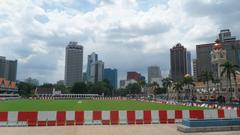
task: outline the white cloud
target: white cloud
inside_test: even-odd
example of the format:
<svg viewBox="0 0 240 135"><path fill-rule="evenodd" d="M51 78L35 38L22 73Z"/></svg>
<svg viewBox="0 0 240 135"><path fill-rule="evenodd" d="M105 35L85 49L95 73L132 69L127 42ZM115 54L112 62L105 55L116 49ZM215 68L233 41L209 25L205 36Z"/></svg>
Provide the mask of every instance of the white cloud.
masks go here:
<svg viewBox="0 0 240 135"><path fill-rule="evenodd" d="M180 42L186 47L194 53L195 49L195 44L211 42L215 40L217 33L222 27L227 26L224 21L220 24L216 21L224 20L223 16L227 15L223 13L217 14L211 10L211 14L207 15L200 10L205 6L193 8L194 2L182 0L170 0L166 3L155 5L147 10L140 10L139 4L137 0L88 0L89 3L95 5L96 7L86 12L70 7L77 2L73 0L56 0L52 1L44 0L22 0L21 1L11 0L1 2L0 7L0 53L8 57L19 59L20 70L18 70L18 78L23 79L31 75L34 78L39 78L42 82L49 81L53 82L62 79L64 74L64 49L68 42L72 40L77 41L84 46L84 65L86 65L86 55L94 51L98 53L100 58L106 63L106 66L118 68L122 79L128 70L136 70L140 72L146 73L146 66L151 65L159 64L166 75L169 69L169 49L177 43ZM202 1L195 1L201 5L210 5L214 9L216 1L209 1L200 2ZM232 23L233 32L240 28L236 23ZM236 15L232 13L232 17L228 17L236 22ZM225 8L220 1L216 5ZM43 76L51 76L46 81ZM21 74L27 70L29 74ZM37 58L41 64L36 63ZM240 2L236 1L237 6Z"/></svg>

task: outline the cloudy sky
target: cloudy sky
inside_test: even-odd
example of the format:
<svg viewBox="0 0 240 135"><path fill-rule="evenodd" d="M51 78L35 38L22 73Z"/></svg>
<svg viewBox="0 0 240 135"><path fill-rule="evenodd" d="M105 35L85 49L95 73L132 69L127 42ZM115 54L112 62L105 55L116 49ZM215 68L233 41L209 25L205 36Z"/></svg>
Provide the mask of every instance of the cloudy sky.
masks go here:
<svg viewBox="0 0 240 135"><path fill-rule="evenodd" d="M239 39L240 35L240 0L0 0L0 55L5 56L9 59L18 59L18 70L17 79L22 80L28 77L36 78L42 82L55 82L64 78L65 48L69 41L75 41L84 46L84 71L86 68L87 55L94 51L99 54L99 58L105 62L105 67L117 68L119 71L119 79L126 78L126 71L137 71L146 75L148 65L160 65L163 75L167 75L169 71L169 49L179 42L191 51L193 59L196 55L195 48L195 44L207 43L215 41L218 32L222 29L229 28L235 36Z"/></svg>

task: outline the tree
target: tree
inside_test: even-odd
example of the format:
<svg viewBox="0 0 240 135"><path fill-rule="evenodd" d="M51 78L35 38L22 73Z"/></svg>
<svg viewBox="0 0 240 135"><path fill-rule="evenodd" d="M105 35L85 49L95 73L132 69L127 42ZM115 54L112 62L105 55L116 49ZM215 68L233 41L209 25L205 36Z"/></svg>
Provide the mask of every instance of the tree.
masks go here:
<svg viewBox="0 0 240 135"><path fill-rule="evenodd" d="M90 83L92 82L87 83L87 87L89 95L90 94L97 94L101 95L103 92L105 96L111 96L112 94L113 87L110 85L109 81L105 80L104 81L100 81L95 83Z"/></svg>
<svg viewBox="0 0 240 135"><path fill-rule="evenodd" d="M193 97L193 92L190 92L190 86L193 86L194 88L195 85L192 77L188 74L186 75L185 75L182 83L185 85L187 85L187 89L186 94L188 92L192 93L192 99ZM189 98L191 97L189 96L188 96Z"/></svg>
<svg viewBox="0 0 240 135"><path fill-rule="evenodd" d="M137 83L130 83L132 84L128 84L126 88L127 89L129 94L140 94L141 92L141 88L139 84Z"/></svg>
<svg viewBox="0 0 240 135"><path fill-rule="evenodd" d="M59 83L55 84L54 86L56 89L57 90L61 91L61 93L68 94L71 92L71 87L67 87L63 84L57 84Z"/></svg>
<svg viewBox="0 0 240 135"><path fill-rule="evenodd" d="M109 96L113 96L114 95L113 90L114 89L112 85L111 85L109 80L105 79L104 78L103 83L104 87L106 88L104 92L105 95Z"/></svg>
<svg viewBox="0 0 240 135"><path fill-rule="evenodd" d="M42 88L52 88L50 89L54 88L54 85L50 83L45 83L39 87Z"/></svg>
<svg viewBox="0 0 240 135"><path fill-rule="evenodd" d="M83 82L78 82L74 83L74 84L71 90L71 93L76 94L86 94L87 92L87 87L85 83Z"/></svg>
<svg viewBox="0 0 240 135"><path fill-rule="evenodd" d="M36 90L36 86L35 86L30 83L21 82L17 84L17 85L19 92L20 96L25 97L29 97L33 95L33 92L35 88Z"/></svg>
<svg viewBox="0 0 240 135"><path fill-rule="evenodd" d="M30 77L29 77L23 81L26 83L28 83L34 86L39 86L39 81L36 79L34 79Z"/></svg>
<svg viewBox="0 0 240 135"><path fill-rule="evenodd" d="M171 88L173 81L171 78L167 77L168 78L165 78L162 80L163 86L167 91L167 100L169 96L169 90L168 90L170 86Z"/></svg>
<svg viewBox="0 0 240 135"><path fill-rule="evenodd" d="M127 96L128 92L128 90L126 89L117 89L115 93L116 96L123 96L123 97Z"/></svg>
<svg viewBox="0 0 240 135"><path fill-rule="evenodd" d="M229 84L229 89L231 94L230 101L232 100L232 89L231 78L231 74L233 77L235 81L236 79L236 72L239 67L236 65L231 64L229 61L226 61L226 62L220 65L220 67L223 67L223 69L221 73L221 75L222 77L225 73Z"/></svg>
<svg viewBox="0 0 240 135"><path fill-rule="evenodd" d="M141 90L144 89L145 85L146 87L146 82L144 80L140 80L139 82L138 80L138 83L141 88Z"/></svg>
<svg viewBox="0 0 240 135"><path fill-rule="evenodd" d="M177 101L179 101L179 94L181 90L182 92L183 88L183 83L179 81L177 83L176 81L173 85L173 90L175 90L177 94Z"/></svg>
<svg viewBox="0 0 240 135"><path fill-rule="evenodd" d="M204 70L201 75L201 79L204 84L206 83L206 87L208 94L207 98L208 96L208 100L210 95L209 86L209 81L212 80L213 82L213 78L212 73L207 70Z"/></svg>
<svg viewBox="0 0 240 135"><path fill-rule="evenodd" d="M166 93L166 88L162 87L158 87L154 89L154 95L162 94Z"/></svg>

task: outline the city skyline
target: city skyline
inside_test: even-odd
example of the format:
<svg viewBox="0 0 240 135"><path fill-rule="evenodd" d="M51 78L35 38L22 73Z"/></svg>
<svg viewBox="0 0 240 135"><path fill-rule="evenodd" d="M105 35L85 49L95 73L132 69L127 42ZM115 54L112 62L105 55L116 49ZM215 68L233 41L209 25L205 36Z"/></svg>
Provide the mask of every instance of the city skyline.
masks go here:
<svg viewBox="0 0 240 135"><path fill-rule="evenodd" d="M196 54L195 45L209 43L213 43L217 37L220 30L229 28L234 36L239 39L240 34L238 22L240 14L238 11L240 1L234 0L215 2L217 1L161 0L157 2L152 0L144 1L127 0L117 1L84 0L76 1L61 1L57 2L41 1L0 1L0 42L0 54L10 59L18 59L18 70L17 79L23 80L29 77L35 78L42 82L54 82L64 79L65 50L66 44L71 41L76 41L84 47L83 64L83 71L86 71L87 63L87 55L92 52L96 52L104 62L106 67L114 68L118 69L118 80L125 79L127 71L136 71L141 73L142 75L147 76L147 67L151 65L157 65L161 67L163 76L168 75L170 67L169 49L179 42L184 45L187 50L191 51L192 59L196 58ZM195 7L196 4L200 6Z"/></svg>

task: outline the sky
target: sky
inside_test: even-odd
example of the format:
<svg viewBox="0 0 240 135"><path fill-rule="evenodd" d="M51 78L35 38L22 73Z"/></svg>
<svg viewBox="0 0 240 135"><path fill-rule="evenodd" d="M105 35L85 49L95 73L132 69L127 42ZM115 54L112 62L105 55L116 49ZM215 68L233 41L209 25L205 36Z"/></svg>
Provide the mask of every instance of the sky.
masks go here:
<svg viewBox="0 0 240 135"><path fill-rule="evenodd" d="M114 68L118 69L119 79L126 79L126 71L136 71L141 73L147 77L147 67L151 65L156 65L160 66L163 76L168 75L170 67L170 53L169 49L179 43L186 47L192 54L192 58L196 58L196 45L198 44L214 42L220 30L227 28L231 30L232 34L239 39L240 35L240 1L238 0L0 0L0 56L5 56L9 59L17 59L18 63L17 80L23 80L28 77L36 78L41 82L48 82L55 83L56 81L64 79L65 57L65 48L70 41L76 41L84 47L84 52L83 71L86 71L87 59L87 55L93 52L97 53L100 60L104 60L106 68Z"/></svg>

